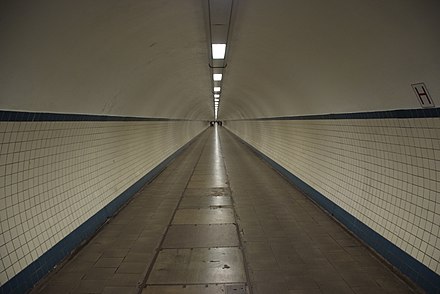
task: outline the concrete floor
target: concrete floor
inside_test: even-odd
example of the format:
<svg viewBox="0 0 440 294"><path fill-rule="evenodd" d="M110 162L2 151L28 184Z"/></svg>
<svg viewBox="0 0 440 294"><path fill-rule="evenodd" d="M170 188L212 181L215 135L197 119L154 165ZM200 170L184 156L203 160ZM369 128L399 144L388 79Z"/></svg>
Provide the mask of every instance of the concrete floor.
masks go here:
<svg viewBox="0 0 440 294"><path fill-rule="evenodd" d="M96 236L69 261L36 288L32 293L142 293L147 294L166 293L211 294L270 293L413 293L412 289L400 279L374 256L356 239L349 234L338 224L223 128L211 128L205 132L150 184L145 186L123 210L103 227Z"/></svg>

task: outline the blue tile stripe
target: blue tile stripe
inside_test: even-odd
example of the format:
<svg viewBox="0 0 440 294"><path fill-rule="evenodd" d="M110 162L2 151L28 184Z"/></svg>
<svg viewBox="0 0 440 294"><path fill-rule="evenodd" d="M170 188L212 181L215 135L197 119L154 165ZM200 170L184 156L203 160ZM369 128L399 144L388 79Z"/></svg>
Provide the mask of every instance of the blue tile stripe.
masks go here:
<svg viewBox="0 0 440 294"><path fill-rule="evenodd" d="M153 118L145 117L123 116L101 115L83 114L61 113L53 113L31 112L14 111L4 110L0 110L0 121L11 122L27 122L60 121L188 121L185 119Z"/></svg>
<svg viewBox="0 0 440 294"><path fill-rule="evenodd" d="M163 161L152 170L131 186L85 222L37 259L6 283L0 287L0 294L21 293L26 293L40 280L45 276L58 264L86 240L90 239L102 225L141 189L145 185L150 182L162 171L180 154L195 140L200 136L202 132Z"/></svg>
<svg viewBox="0 0 440 294"><path fill-rule="evenodd" d="M436 118L440 117L440 108L430 108L428 109L401 109L397 110L377 111L369 112L347 113L329 114L309 115L295 116L275 117L271 117L248 119L233 119L228 121L250 121L285 120L329 120L352 119L396 119L419 118Z"/></svg>
<svg viewBox="0 0 440 294"><path fill-rule="evenodd" d="M295 116L271 117L248 119L241 119L231 120L229 121L280 120L326 120L349 119L394 119L417 118L433 118L440 117L440 108L430 108L428 109L406 109L368 112L328 114L310 115ZM61 113L26 112L18 111L0 110L0 121L20 122L43 121L186 121L186 119L155 118L145 117L123 116L101 115L83 114Z"/></svg>
<svg viewBox="0 0 440 294"><path fill-rule="evenodd" d="M428 293L433 294L440 294L440 276L382 236L319 192L283 167L229 130L227 130L257 154L257 156L269 163L272 167L284 176L290 182L323 208L368 245L384 258L392 265L422 288Z"/></svg>

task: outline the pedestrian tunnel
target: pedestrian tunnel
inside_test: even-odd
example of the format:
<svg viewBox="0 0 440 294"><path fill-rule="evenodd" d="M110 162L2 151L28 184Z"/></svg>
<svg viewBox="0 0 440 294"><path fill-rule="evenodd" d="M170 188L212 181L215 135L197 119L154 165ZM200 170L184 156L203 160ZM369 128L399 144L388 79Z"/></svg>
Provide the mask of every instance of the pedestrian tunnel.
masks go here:
<svg viewBox="0 0 440 294"><path fill-rule="evenodd" d="M0 6L0 293L128 293L411 293L440 291L440 84L439 1L288 1L236 0L138 1L5 1Z"/></svg>

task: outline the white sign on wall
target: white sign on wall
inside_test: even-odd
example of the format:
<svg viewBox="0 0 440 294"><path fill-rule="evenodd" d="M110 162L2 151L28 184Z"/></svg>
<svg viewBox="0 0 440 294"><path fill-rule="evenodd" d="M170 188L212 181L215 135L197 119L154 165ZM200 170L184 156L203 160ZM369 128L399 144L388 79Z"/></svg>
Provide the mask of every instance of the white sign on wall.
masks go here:
<svg viewBox="0 0 440 294"><path fill-rule="evenodd" d="M426 86L424 83L417 83L411 85L421 106L424 108L430 108L435 107L434 102L430 95Z"/></svg>

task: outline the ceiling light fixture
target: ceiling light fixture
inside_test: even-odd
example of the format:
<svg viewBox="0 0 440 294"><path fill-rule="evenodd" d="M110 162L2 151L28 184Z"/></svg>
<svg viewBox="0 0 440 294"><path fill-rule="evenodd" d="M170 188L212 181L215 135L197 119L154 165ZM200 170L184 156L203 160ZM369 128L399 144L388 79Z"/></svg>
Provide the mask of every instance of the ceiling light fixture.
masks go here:
<svg viewBox="0 0 440 294"><path fill-rule="evenodd" d="M221 81L222 79L222 74L213 74L213 80L216 81Z"/></svg>
<svg viewBox="0 0 440 294"><path fill-rule="evenodd" d="M221 88L222 87L215 87L213 88L214 92L220 92Z"/></svg>
<svg viewBox="0 0 440 294"><path fill-rule="evenodd" d="M224 59L225 55L226 48L226 44L212 44L212 58L215 59Z"/></svg>

